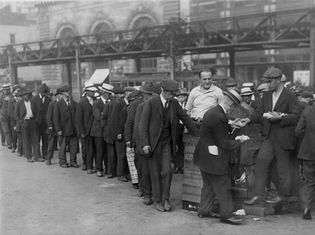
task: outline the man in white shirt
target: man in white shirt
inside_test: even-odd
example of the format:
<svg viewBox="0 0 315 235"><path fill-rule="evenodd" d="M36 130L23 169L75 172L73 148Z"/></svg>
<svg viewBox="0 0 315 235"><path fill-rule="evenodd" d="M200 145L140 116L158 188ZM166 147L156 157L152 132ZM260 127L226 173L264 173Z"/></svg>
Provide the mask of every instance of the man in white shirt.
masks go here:
<svg viewBox="0 0 315 235"><path fill-rule="evenodd" d="M215 107L223 98L223 94L221 89L212 83L213 75L210 70L204 70L199 73L200 81L200 86L193 88L187 100L186 109L191 118L197 121L201 121L205 113L211 108Z"/></svg>

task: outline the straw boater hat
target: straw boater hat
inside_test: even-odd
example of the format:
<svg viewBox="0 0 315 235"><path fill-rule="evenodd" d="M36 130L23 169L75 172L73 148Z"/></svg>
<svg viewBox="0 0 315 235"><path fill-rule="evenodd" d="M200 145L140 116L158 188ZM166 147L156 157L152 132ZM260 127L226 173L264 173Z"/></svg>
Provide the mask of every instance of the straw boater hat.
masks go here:
<svg viewBox="0 0 315 235"><path fill-rule="evenodd" d="M243 96L249 96L253 95L253 92L250 87L243 87L241 90L241 91L240 95Z"/></svg>
<svg viewBox="0 0 315 235"><path fill-rule="evenodd" d="M243 82L242 87L249 87L250 88L254 87L254 83L250 82L246 83L244 83Z"/></svg>
<svg viewBox="0 0 315 235"><path fill-rule="evenodd" d="M239 105L241 103L242 99L242 98L239 93L239 92L234 89L231 89L223 91L223 94L226 96L235 103Z"/></svg>
<svg viewBox="0 0 315 235"><path fill-rule="evenodd" d="M102 85L98 87L100 91L108 93L113 94L114 88L112 85L105 83L102 84Z"/></svg>

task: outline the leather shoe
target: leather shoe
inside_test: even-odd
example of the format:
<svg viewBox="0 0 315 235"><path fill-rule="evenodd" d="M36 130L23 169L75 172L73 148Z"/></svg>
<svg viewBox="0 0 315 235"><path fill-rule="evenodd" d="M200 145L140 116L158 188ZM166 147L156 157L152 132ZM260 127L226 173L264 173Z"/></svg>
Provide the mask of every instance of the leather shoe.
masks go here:
<svg viewBox="0 0 315 235"><path fill-rule="evenodd" d="M172 208L170 203L168 199L164 200L164 210L167 211L171 211Z"/></svg>
<svg viewBox="0 0 315 235"><path fill-rule="evenodd" d="M207 214L198 214L198 217L203 218L220 218L220 215L214 212L211 212Z"/></svg>
<svg viewBox="0 0 315 235"><path fill-rule="evenodd" d="M283 199L279 196L277 196L275 197L270 199L266 199L266 203L271 204L276 204L281 202L282 200Z"/></svg>
<svg viewBox="0 0 315 235"><path fill-rule="evenodd" d="M242 218L238 216L232 216L228 218L222 218L219 220L223 223L225 223L233 225L238 225L242 224L243 220L244 222L243 218Z"/></svg>
<svg viewBox="0 0 315 235"><path fill-rule="evenodd" d="M103 177L103 175L102 171L97 171L97 176L99 177Z"/></svg>
<svg viewBox="0 0 315 235"><path fill-rule="evenodd" d="M32 159L27 159L27 162L32 163L35 161Z"/></svg>
<svg viewBox="0 0 315 235"><path fill-rule="evenodd" d="M83 163L82 170L82 171L86 171L87 169L86 165L84 164Z"/></svg>
<svg viewBox="0 0 315 235"><path fill-rule="evenodd" d="M11 153L15 153L17 151L13 148L12 147Z"/></svg>
<svg viewBox="0 0 315 235"><path fill-rule="evenodd" d="M251 205L258 204L260 200L261 199L257 196L255 196L249 199L244 201L243 203L247 205Z"/></svg>
<svg viewBox="0 0 315 235"><path fill-rule="evenodd" d="M311 220L312 218L311 214L311 210L309 208L305 208L303 215L303 219L306 220Z"/></svg>
<svg viewBox="0 0 315 235"><path fill-rule="evenodd" d="M35 158L34 161L37 162L44 162L46 160L43 158Z"/></svg>
<svg viewBox="0 0 315 235"><path fill-rule="evenodd" d="M133 184L132 185L134 189L139 189L139 187L137 183Z"/></svg>
<svg viewBox="0 0 315 235"><path fill-rule="evenodd" d="M163 207L161 202L156 202L155 204L155 208L157 211L164 212L164 207Z"/></svg>
<svg viewBox="0 0 315 235"><path fill-rule="evenodd" d="M71 164L70 163L70 167L75 168L79 168L79 165L75 163Z"/></svg>
<svg viewBox="0 0 315 235"><path fill-rule="evenodd" d="M88 171L87 169L87 174L91 174L95 173L95 170L93 170L89 169Z"/></svg>
<svg viewBox="0 0 315 235"><path fill-rule="evenodd" d="M116 177L116 175L112 174L110 174L106 177L110 179Z"/></svg>
<svg viewBox="0 0 315 235"><path fill-rule="evenodd" d="M144 197L143 200L143 204L146 205L150 205L154 202L153 201L152 199L148 197Z"/></svg>
<svg viewBox="0 0 315 235"><path fill-rule="evenodd" d="M125 176L121 176L117 178L119 179L118 180L122 182L128 182L128 180Z"/></svg>
<svg viewBox="0 0 315 235"><path fill-rule="evenodd" d="M60 167L64 168L68 168L68 164L66 163L62 163L64 164L60 164Z"/></svg>
<svg viewBox="0 0 315 235"><path fill-rule="evenodd" d="M51 165L51 160L46 160L46 165Z"/></svg>

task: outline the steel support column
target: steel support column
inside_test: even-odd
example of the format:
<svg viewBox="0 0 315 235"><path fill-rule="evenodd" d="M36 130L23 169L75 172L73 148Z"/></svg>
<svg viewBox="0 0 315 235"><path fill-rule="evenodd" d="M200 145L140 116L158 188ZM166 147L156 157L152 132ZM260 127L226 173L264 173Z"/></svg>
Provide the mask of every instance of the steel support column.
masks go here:
<svg viewBox="0 0 315 235"><path fill-rule="evenodd" d="M170 67L170 76L171 80L175 80L175 74L176 60L174 50L174 33L172 33L170 39L170 49L169 53L170 61L169 59Z"/></svg>
<svg viewBox="0 0 315 235"><path fill-rule="evenodd" d="M8 62L10 74L10 83L13 85L18 83L18 77L17 66L12 64L11 52L9 50L8 55Z"/></svg>
<svg viewBox="0 0 315 235"><path fill-rule="evenodd" d="M229 63L230 77L235 78L235 52L234 50L230 50L228 51L229 55Z"/></svg>
<svg viewBox="0 0 315 235"><path fill-rule="evenodd" d="M78 93L79 97L81 97L82 91L81 81L80 72L81 70L80 65L79 54L80 56L79 45L79 40L77 40L75 44L75 57L76 61L75 59L76 65L76 77L77 81Z"/></svg>
<svg viewBox="0 0 315 235"><path fill-rule="evenodd" d="M313 12L310 17L311 18L310 27L310 62L309 66L310 72L310 86L314 88L315 86L315 13Z"/></svg>
<svg viewBox="0 0 315 235"><path fill-rule="evenodd" d="M67 63L66 65L67 73L68 84L72 87L72 76L71 63Z"/></svg>

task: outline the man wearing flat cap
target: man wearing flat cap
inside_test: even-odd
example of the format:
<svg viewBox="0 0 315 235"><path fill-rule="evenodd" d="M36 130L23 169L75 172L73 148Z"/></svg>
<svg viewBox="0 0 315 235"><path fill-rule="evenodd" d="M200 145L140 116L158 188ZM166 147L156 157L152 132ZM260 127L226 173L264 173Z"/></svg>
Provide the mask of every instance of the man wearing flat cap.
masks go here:
<svg viewBox="0 0 315 235"><path fill-rule="evenodd" d="M83 163L82 170L87 170L87 173L90 174L95 173L94 165L95 154L95 150L92 136L91 135L92 124L94 119L93 113L94 95L98 90L95 86L84 87L84 92L85 94L78 103L77 107L76 116L76 122L78 134L81 139L82 149L82 159Z"/></svg>
<svg viewBox="0 0 315 235"><path fill-rule="evenodd" d="M49 87L44 83L39 87L39 91L38 95L34 96L33 99L35 103L38 107L39 114L38 117L38 121L37 125L39 136L39 141L38 145L40 145L40 140L42 144L41 149L41 155L45 160L47 157L48 141L47 128L46 113L47 115L48 106L51 101L50 94L49 96L50 91Z"/></svg>
<svg viewBox="0 0 315 235"><path fill-rule="evenodd" d="M38 134L38 130L36 127L37 123L36 123L38 115L38 108L34 101L31 99L32 95L32 91L25 89L21 89L19 93L22 98L22 100L18 102L14 112L14 117L17 122L21 126L22 134L23 149L25 152L25 156L28 162L40 161L41 162L45 160L39 156Z"/></svg>
<svg viewBox="0 0 315 235"><path fill-rule="evenodd" d="M102 177L103 175L108 173L108 168L107 149L107 145L103 137L103 133L105 129L106 125L105 121L102 118L102 113L104 109L106 104L110 102L111 95L113 94L113 86L104 82L99 88L99 92L101 95L100 99L96 100L93 105L93 122L91 130L91 135L93 138L94 144L96 151L96 168L98 177Z"/></svg>
<svg viewBox="0 0 315 235"><path fill-rule="evenodd" d="M247 204L253 204L257 203L261 204L270 203L279 203L287 196L289 196L291 188L290 155L296 146L296 139L294 129L297 123L299 117L300 111L298 106L296 97L290 91L285 88L281 82L282 72L279 68L270 68L263 74L263 78L269 85L270 90L264 94L257 109L257 115L251 118L252 122L262 121L262 134L263 140L256 161L254 168L255 176L255 196L243 202ZM279 185L277 185L279 196L273 199L265 199L265 185L270 165L275 158L276 162L276 167L279 178Z"/></svg>
<svg viewBox="0 0 315 235"><path fill-rule="evenodd" d="M18 94L20 88L18 85L15 85L11 87L12 92L12 96L9 101L8 106L8 111L10 127L12 139L11 140L12 144L12 148L11 152L14 154L17 148L17 133L15 127L14 112L14 108L17 102L18 98L17 94Z"/></svg>
<svg viewBox="0 0 315 235"><path fill-rule="evenodd" d="M54 109L53 119L53 123L55 130L60 138L61 138L61 142L58 155L59 155L59 163L60 167L65 168L69 167L66 156L66 149L69 145L70 155L70 167L78 168L76 156L78 143L77 137L77 133L75 120L75 116L77 107L77 103L71 99L71 88L68 84L60 87L61 98L57 103Z"/></svg>
<svg viewBox="0 0 315 235"><path fill-rule="evenodd" d="M174 98L173 98L179 89L178 82L171 80L164 80L161 85L161 94L150 99L144 104L139 127L140 145L147 158L151 179L153 199L157 210L162 212L171 210L171 205L169 200L170 196L170 191L172 176L172 156L174 156L176 151L176 129L179 118L188 128L188 129L196 133L196 128L193 122Z"/></svg>
<svg viewBox="0 0 315 235"><path fill-rule="evenodd" d="M200 131L200 138L196 146L193 159L194 163L200 168L203 184L198 212L198 217L220 217L222 222L233 224L240 224L243 220L232 215L233 209L231 191L231 185L229 171L230 155L232 151L240 147L242 142L246 141L246 139L242 138L235 140L230 137L231 128L228 122L227 113L235 106L240 105L241 97L236 90L231 90L227 91L224 91L224 95L217 106L208 110L204 116ZM216 197L218 199L220 207L220 214L218 215L213 212L213 206Z"/></svg>
<svg viewBox="0 0 315 235"><path fill-rule="evenodd" d="M1 126L5 135L5 139L7 144L7 146L10 150L12 147L12 142L11 144L12 138L12 136L10 126L9 112L8 108L9 102L12 96L10 92L10 84L6 84L2 86L2 95L0 98L0 118Z"/></svg>

